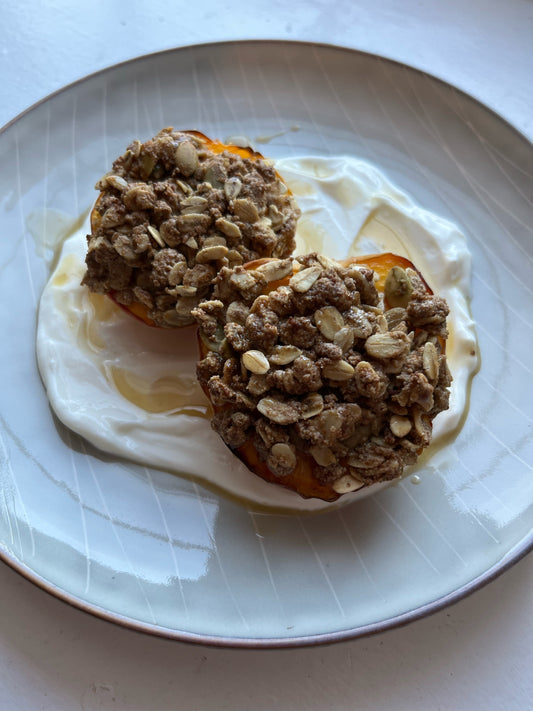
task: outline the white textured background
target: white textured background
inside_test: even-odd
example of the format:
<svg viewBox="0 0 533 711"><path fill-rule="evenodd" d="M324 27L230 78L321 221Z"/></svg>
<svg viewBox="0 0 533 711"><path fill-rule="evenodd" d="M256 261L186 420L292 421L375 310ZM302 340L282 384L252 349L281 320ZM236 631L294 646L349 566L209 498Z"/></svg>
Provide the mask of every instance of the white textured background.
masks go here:
<svg viewBox="0 0 533 711"><path fill-rule="evenodd" d="M70 711L174 709L200 710L341 709L449 710L526 711L533 709L533 600L533 562L530 556L489 586L451 608L405 628L367 639L316 649L253 652L200 648L143 636L94 619L46 595L0 563L0 711ZM427 0L311 0L240 2L148 2L109 0L47 2L4 0L0 3L0 126L38 99L83 75L136 55L184 44L239 38L275 38L329 42L374 52L402 61L445 79L480 99L533 139L533 3L529 0L449 0L445 3Z"/></svg>

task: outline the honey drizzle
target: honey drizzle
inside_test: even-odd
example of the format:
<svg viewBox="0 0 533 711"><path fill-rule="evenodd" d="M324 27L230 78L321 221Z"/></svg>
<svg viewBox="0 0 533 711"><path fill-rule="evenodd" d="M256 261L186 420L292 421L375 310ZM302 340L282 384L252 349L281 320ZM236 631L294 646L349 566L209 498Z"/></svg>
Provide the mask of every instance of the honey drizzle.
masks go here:
<svg viewBox="0 0 533 711"><path fill-rule="evenodd" d="M133 404L150 413L159 414L186 415L209 419L212 415L212 410L200 387L194 382L178 376L167 376L152 382L126 369L111 366L109 373L112 382L121 395Z"/></svg>

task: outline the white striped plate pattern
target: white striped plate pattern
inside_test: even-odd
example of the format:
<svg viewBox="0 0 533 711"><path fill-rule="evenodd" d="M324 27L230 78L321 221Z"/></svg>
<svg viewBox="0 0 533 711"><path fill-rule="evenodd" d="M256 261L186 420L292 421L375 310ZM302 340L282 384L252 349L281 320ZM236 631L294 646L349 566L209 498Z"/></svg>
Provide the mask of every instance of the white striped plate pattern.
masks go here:
<svg viewBox="0 0 533 711"><path fill-rule="evenodd" d="M495 114L452 87L413 69L370 55L333 47L277 42L241 42L183 48L134 60L87 78L42 101L6 126L0 134L0 302L2 387L0 398L0 555L9 564L53 594L105 618L171 638L239 646L288 646L354 637L412 620L476 589L531 548L533 380L533 269L533 149L527 140ZM197 129L218 139L236 135L273 137L262 151L271 156L349 154L373 162L423 206L459 224L467 234L473 258L472 301L483 364L473 383L470 411L460 434L415 486L408 480L339 511L301 516L252 511L189 480L108 457L66 429L52 416L35 363L35 330L38 299L49 272L46 223L34 216L59 211L74 221L92 205L95 182L134 137L147 138L166 125Z"/></svg>

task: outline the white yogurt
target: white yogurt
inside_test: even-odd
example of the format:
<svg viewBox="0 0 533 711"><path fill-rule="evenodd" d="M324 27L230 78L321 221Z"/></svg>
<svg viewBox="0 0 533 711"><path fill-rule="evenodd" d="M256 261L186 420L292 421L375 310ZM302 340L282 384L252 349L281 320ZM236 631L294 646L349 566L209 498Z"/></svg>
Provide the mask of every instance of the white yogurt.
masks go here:
<svg viewBox="0 0 533 711"><path fill-rule="evenodd" d="M91 294L80 283L84 273L87 224L64 242L58 265L42 293L37 330L37 356L40 370L52 408L63 423L106 452L143 464L195 478L248 502L278 509L309 511L337 505L315 500L304 500L295 493L265 482L251 473L212 430L209 423L210 405L194 377L197 354L195 327L173 331L151 328L128 316L105 296ZM419 269L433 290L447 299L450 309L447 355L453 378L449 410L435 418L432 448L407 473L421 472L430 454L457 434L468 405L470 381L478 365L478 351L474 325L469 312L470 257L464 235L452 224L416 206L411 199L395 187L373 166L348 157L328 158L307 157L277 161L276 168L288 183L302 210L297 236L297 254L316 250L335 258L389 251L408 257ZM380 484L340 498L342 504L377 490Z"/></svg>

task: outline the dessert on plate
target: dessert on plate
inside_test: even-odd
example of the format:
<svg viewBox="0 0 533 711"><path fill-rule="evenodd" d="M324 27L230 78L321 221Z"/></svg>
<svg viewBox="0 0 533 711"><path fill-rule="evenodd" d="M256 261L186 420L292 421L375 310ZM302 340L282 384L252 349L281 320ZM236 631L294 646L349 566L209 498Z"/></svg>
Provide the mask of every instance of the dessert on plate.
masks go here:
<svg viewBox="0 0 533 711"><path fill-rule="evenodd" d="M197 368L198 377L215 410L212 425L226 443L256 475L303 495L329 501L372 484L398 478L406 465L413 464L422 450L430 444L433 418L448 407L450 376L445 356L446 320L449 310L445 300L433 293L409 260L390 253L338 261L313 253L291 259L259 260L243 266L223 267L216 276L212 299L200 303L192 312L198 323L201 358Z"/></svg>
<svg viewBox="0 0 533 711"><path fill-rule="evenodd" d="M221 267L231 267L262 257L288 257L294 249L294 235L300 211L286 185L269 162L252 150L211 140L197 131L176 131L167 127L147 142L133 141L124 154L115 160L111 171L101 178L95 187L101 192L91 213L91 233L88 237L87 269L83 282L92 292L108 294L119 304L148 323L164 327L178 327L192 324L191 310L209 295L212 281Z"/></svg>
<svg viewBox="0 0 533 711"><path fill-rule="evenodd" d="M209 140L198 133L167 129L143 144L136 140L97 186L101 193L90 216L91 224L68 237L40 301L37 343L39 366L53 410L66 425L106 452L197 480L251 503L289 510L319 510L365 496L407 473L431 439L437 451L462 424L471 379L478 362L474 326L468 307L469 255L465 236L451 223L417 206L375 167L349 156L308 156L277 160L274 168L252 150ZM205 235L187 236L178 225L208 224ZM186 161L195 149L199 166L187 177ZM242 239L234 250L228 225L238 226ZM257 213L240 220L255 194ZM227 160L225 178L214 167ZM202 263L203 250L218 258ZM271 256L256 258L266 244ZM216 204L229 210L221 219ZM413 264L424 273L436 297ZM202 272L206 282L192 283ZM455 378L450 390L449 364ZM342 257L356 254L374 254L369 257Z"/></svg>

